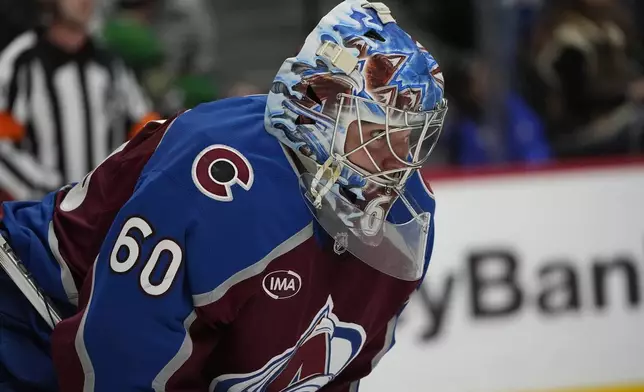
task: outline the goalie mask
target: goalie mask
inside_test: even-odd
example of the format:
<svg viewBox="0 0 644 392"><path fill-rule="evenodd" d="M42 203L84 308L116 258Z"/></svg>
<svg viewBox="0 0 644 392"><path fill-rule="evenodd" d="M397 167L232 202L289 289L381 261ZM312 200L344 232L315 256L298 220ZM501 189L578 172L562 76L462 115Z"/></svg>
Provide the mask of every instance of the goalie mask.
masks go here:
<svg viewBox="0 0 644 392"><path fill-rule="evenodd" d="M336 241L336 252L347 250L376 269L400 279L417 280L422 276L430 221L429 213L422 210L405 190L405 185L410 176L422 166L437 142L447 109L443 94L443 78L437 63L427 50L397 25L386 6L361 0L345 0L324 17L307 39L298 55L285 61L275 79L267 100L266 128L294 153L305 168L300 176L301 188L307 202L320 224Z"/></svg>

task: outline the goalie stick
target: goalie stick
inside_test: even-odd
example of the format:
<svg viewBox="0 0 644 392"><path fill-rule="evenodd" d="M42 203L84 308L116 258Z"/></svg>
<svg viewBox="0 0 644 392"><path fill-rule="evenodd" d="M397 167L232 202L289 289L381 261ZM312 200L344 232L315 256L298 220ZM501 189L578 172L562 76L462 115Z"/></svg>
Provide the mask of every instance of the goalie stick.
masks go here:
<svg viewBox="0 0 644 392"><path fill-rule="evenodd" d="M53 305L48 297L43 293L5 239L0 234L0 265L2 268L13 281L48 325L53 329L57 323L61 321L61 317L59 313Z"/></svg>

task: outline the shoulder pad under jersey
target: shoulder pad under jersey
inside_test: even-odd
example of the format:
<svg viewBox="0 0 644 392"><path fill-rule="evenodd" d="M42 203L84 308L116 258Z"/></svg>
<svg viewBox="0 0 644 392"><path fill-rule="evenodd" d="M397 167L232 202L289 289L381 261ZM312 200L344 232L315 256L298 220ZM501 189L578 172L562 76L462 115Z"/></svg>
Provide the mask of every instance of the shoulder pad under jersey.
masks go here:
<svg viewBox="0 0 644 392"><path fill-rule="evenodd" d="M181 205L166 207L185 209L186 213L195 217L187 237L187 247L190 278L194 293L207 294L237 273L267 261L267 257L288 240L295 237L310 225L312 217L300 191L298 179L280 143L264 129L265 96L255 96L223 100L201 105L180 115L170 126L142 174L160 171L168 175L176 186L182 188L185 198Z"/></svg>

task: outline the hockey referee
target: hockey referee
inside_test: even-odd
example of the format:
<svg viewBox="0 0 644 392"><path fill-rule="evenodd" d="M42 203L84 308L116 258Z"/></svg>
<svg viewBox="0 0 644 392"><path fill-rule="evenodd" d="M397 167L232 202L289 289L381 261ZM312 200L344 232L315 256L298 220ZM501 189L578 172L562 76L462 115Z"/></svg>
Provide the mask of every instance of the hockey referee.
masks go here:
<svg viewBox="0 0 644 392"><path fill-rule="evenodd" d="M88 28L93 12L94 0L53 0L51 18L45 27L28 31L15 38L0 54L0 187L13 198L22 200L35 198L68 183L79 181L146 122L158 118L130 70L107 52L89 35Z"/></svg>

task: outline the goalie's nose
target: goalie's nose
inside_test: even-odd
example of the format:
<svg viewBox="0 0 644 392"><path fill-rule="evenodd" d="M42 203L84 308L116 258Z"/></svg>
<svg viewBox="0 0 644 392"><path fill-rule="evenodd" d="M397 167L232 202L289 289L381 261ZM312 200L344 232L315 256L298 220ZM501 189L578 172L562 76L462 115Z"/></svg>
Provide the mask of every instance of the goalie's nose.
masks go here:
<svg viewBox="0 0 644 392"><path fill-rule="evenodd" d="M383 171L394 170L402 169L406 166L399 160L392 156L390 156L382 160L382 164Z"/></svg>

